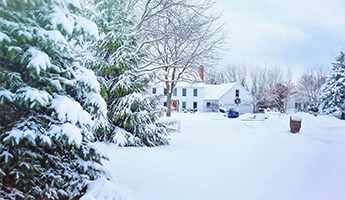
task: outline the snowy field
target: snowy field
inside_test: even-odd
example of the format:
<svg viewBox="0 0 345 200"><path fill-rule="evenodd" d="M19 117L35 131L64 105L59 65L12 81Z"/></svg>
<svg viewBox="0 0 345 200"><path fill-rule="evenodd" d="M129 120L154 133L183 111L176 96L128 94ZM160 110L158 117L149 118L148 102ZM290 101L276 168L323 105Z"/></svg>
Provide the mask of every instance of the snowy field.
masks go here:
<svg viewBox="0 0 345 200"><path fill-rule="evenodd" d="M229 119L218 113L211 113L179 114L173 113L173 118L181 120L181 131L172 135L170 146L154 148L120 148L110 145L98 145L99 150L111 159L103 164L114 181L110 183L101 180L94 184L86 197L98 199L112 199L110 195L117 194L117 199L146 200L251 200L345 200L345 122L332 117L324 116L315 117L308 114L299 114L302 118L301 133L293 134L289 132L289 115L269 115L265 121L241 121L249 115L234 119Z"/></svg>

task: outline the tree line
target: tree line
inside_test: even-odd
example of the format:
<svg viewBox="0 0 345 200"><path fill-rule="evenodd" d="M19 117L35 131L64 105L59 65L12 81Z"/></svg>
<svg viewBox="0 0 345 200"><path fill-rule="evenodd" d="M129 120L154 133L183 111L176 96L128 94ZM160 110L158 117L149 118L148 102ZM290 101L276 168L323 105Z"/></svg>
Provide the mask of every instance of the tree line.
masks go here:
<svg viewBox="0 0 345 200"><path fill-rule="evenodd" d="M300 111L306 111L314 114L323 113L327 110L329 111L325 113L332 113L337 111L344 114L344 106L339 102L343 102L343 95L338 94L342 84L336 86L333 82L332 88L336 91L330 92L332 89L325 87L337 78L342 83L343 79L340 78L344 76L342 71L344 67L343 55L342 51L340 56L336 58L336 62L332 64L333 68L332 69L322 66L305 69L296 81L292 82L293 73L290 69L286 69L279 67L262 67L243 65L229 65L222 69L208 68L206 71L206 82L210 84L217 84L233 82L238 82L252 94L255 99L255 108L254 112L261 108L274 108L283 113L285 113L287 107L286 102L293 96L300 100L308 106ZM339 101L336 106L326 105L325 95L336 95L337 92L338 97L333 97L332 103ZM327 97L328 99L332 99L331 97ZM332 110L328 108L332 106Z"/></svg>

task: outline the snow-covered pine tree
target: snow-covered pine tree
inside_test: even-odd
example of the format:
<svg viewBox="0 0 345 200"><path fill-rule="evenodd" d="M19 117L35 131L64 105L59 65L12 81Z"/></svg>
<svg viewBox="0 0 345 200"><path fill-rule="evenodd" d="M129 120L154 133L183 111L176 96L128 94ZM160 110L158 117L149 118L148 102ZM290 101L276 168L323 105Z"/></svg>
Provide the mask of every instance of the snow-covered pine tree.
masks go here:
<svg viewBox="0 0 345 200"><path fill-rule="evenodd" d="M341 118L345 120L345 56L344 52L340 52L340 55L336 58L336 62L331 64L333 65L331 73L326 79L326 83L322 86L321 91L321 106L320 104L321 113L327 114L334 113L338 112L341 113Z"/></svg>
<svg viewBox="0 0 345 200"><path fill-rule="evenodd" d="M168 144L168 136L171 130L166 123L161 122L160 119L164 114L164 109L160 96L143 95L148 86L149 81L152 79L152 72L138 72L138 67L142 61L143 54L137 51L138 47L137 40L140 34L135 31L134 7L135 1L130 1L120 0L116 1L110 0L92 0L92 5L97 5L95 12L98 16L95 21L99 28L101 38L95 46L94 50L97 58L98 56L104 59L93 64L99 76L104 77L101 82L102 84L102 94L106 101L108 106L108 117L110 124L106 131L109 133L105 139L100 137L98 139L112 141L116 143L120 146L142 146L140 145L153 146Z"/></svg>
<svg viewBox="0 0 345 200"><path fill-rule="evenodd" d="M82 195L89 180L97 178L100 172L100 156L92 147L90 140L95 140L92 131L106 118L106 104L100 93L100 86L93 71L82 66L80 61L85 52L83 47L86 42L98 37L97 25L83 17L82 10L78 0L61 0L57 1L41 0L1 0L0 5L0 168L0 199L70 199L77 198Z"/></svg>

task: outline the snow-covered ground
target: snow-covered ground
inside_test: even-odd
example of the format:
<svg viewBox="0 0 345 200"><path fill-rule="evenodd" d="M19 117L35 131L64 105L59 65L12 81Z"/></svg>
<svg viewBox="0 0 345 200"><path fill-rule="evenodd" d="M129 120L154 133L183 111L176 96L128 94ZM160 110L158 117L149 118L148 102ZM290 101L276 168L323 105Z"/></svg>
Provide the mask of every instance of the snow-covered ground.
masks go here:
<svg viewBox="0 0 345 200"><path fill-rule="evenodd" d="M218 113L210 113L180 114L174 113L173 118L181 120L181 131L172 135L171 140L171 145L157 148L121 148L110 145L99 144L97 148L111 160L104 162L104 166L112 177L113 183L108 183L104 180L94 185L93 190L89 190L88 197L93 195L95 199L111 198L111 194L119 195L117 199L150 200L208 200L212 199L223 200L233 199L240 200L345 200L345 122L328 116L321 116L315 117L308 114L298 114L302 119L301 133L293 134L289 132L289 115L271 115L263 121L241 121L249 115L242 116L236 119L229 119Z"/></svg>

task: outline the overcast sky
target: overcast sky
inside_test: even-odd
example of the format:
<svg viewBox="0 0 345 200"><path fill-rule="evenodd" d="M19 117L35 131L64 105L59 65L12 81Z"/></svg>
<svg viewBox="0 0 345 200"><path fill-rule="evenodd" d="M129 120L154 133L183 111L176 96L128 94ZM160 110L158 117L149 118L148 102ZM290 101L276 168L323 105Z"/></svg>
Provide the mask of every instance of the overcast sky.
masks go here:
<svg viewBox="0 0 345 200"><path fill-rule="evenodd" d="M219 0L215 8L223 13L222 19L226 26L229 38L229 50L223 53L224 61L219 65L236 64L245 64L267 66L278 66L294 68L313 67L323 65L329 67L341 50L345 49L345 0L237 0Z"/></svg>

